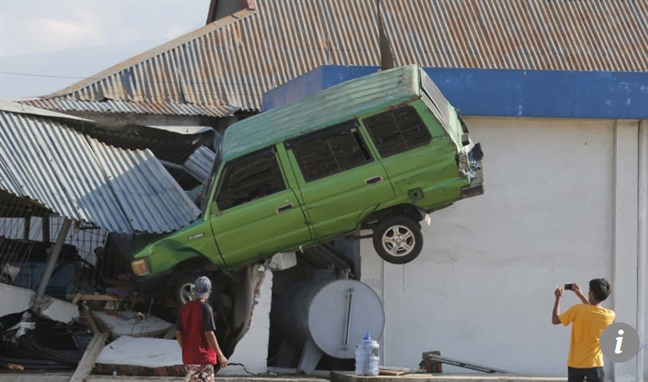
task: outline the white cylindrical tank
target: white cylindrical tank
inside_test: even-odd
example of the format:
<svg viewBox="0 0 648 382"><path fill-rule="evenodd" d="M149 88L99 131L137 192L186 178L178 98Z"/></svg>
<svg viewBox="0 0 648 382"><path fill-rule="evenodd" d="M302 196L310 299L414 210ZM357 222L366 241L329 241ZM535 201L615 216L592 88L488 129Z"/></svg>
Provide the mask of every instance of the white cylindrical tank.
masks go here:
<svg viewBox="0 0 648 382"><path fill-rule="evenodd" d="M356 280L342 279L334 279L314 282L300 282L289 287L278 297L273 310L273 319L282 338L297 349L301 349L306 342L310 340L325 354L340 359L351 359L355 357L356 344L363 339L365 332L370 331L373 339L378 340L382 336L385 320L384 308L377 294L368 286Z"/></svg>

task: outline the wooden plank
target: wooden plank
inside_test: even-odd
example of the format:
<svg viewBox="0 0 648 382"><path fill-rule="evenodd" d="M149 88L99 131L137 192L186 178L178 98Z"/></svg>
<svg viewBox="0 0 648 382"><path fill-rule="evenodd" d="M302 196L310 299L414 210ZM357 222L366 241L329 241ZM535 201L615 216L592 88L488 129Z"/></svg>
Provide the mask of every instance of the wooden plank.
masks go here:
<svg viewBox="0 0 648 382"><path fill-rule="evenodd" d="M441 363L455 366L470 369L487 373L491 373L514 374L511 372L494 368L493 367L467 362L452 358L434 355L429 353L425 355L425 359L435 361Z"/></svg>
<svg viewBox="0 0 648 382"><path fill-rule="evenodd" d="M79 300L80 300L83 295L81 293L77 293L74 297L72 301L72 304L77 304Z"/></svg>
<svg viewBox="0 0 648 382"><path fill-rule="evenodd" d="M84 323L85 323L91 327L92 331L96 334L100 334L101 333L96 324L90 312L88 311L83 311L80 317Z"/></svg>
<svg viewBox="0 0 648 382"><path fill-rule="evenodd" d="M108 333L96 333L86 349L81 360L78 365L73 376L70 380L70 382L84 382L87 377L91 374L95 362L101 352L108 337Z"/></svg>
<svg viewBox="0 0 648 382"><path fill-rule="evenodd" d="M379 368L379 375L383 375L398 376L405 374L405 371L389 369L385 369Z"/></svg>

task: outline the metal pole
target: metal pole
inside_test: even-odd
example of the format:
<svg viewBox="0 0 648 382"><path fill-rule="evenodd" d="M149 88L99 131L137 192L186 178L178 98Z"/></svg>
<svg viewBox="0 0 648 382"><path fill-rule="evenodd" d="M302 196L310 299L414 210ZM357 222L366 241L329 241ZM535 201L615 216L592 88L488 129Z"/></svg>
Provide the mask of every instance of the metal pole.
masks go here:
<svg viewBox="0 0 648 382"><path fill-rule="evenodd" d="M68 231L71 225L71 220L65 217L62 227L60 231L52 253L48 260L47 266L37 292L36 297L37 302L44 294L46 288L49 282L61 251Z"/></svg>
<svg viewBox="0 0 648 382"><path fill-rule="evenodd" d="M646 282L648 262L648 221L648 123L644 122L639 123L639 138L638 142L639 146L638 183L639 187L638 194L638 241L637 264L637 330L639 335L640 341L646 341L646 301L648 297L646 293ZM645 366L644 362L645 356L645 349L640 349L636 357L636 381L644 381Z"/></svg>

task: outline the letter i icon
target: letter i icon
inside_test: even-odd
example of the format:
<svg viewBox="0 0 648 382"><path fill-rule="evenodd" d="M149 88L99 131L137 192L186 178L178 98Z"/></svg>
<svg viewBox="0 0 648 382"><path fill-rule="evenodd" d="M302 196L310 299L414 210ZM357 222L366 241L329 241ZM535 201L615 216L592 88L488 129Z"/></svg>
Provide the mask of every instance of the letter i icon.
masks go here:
<svg viewBox="0 0 648 382"><path fill-rule="evenodd" d="M622 352L621 348L622 346L624 330L623 329L619 329L617 333L619 334L619 337L616 337L616 341L615 354L621 354Z"/></svg>

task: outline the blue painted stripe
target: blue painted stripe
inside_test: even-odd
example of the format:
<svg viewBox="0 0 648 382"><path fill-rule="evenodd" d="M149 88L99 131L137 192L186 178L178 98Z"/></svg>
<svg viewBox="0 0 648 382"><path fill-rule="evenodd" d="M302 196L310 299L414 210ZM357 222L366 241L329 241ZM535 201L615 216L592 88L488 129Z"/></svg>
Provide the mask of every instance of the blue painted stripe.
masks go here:
<svg viewBox="0 0 648 382"><path fill-rule="evenodd" d="M481 69L425 68L426 71L451 103L464 115L485 116L627 119L648 119L648 72L602 72L556 71L500 70ZM345 81L375 72L380 68L376 67L322 66L291 81L269 92L264 95L264 110L270 109Z"/></svg>
<svg viewBox="0 0 648 382"><path fill-rule="evenodd" d="M644 119L648 118L648 73L589 72L460 69L424 68L450 102L465 115L537 117L588 118L611 118Z"/></svg>

